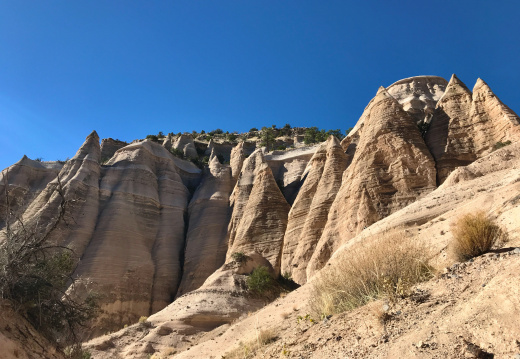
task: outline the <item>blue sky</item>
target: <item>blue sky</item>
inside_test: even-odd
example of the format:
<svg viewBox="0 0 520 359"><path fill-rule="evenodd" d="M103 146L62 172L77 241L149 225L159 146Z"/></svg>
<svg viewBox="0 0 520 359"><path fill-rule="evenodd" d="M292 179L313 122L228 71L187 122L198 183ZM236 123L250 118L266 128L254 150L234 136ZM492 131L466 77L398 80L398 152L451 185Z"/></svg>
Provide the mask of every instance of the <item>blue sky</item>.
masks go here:
<svg viewBox="0 0 520 359"><path fill-rule="evenodd" d="M240 131L271 125L314 126L331 129L352 127L380 85L387 86L402 78L424 74L448 77L455 72L471 89L478 77L483 78L506 104L518 113L520 109L519 69L520 47L520 3L516 1L332 1L278 0L196 1L37 1L14 0L0 2L0 168L5 168L25 155L51 160L72 157L87 135L95 129L101 138L110 137L128 141L160 132L208 131L217 128Z"/></svg>

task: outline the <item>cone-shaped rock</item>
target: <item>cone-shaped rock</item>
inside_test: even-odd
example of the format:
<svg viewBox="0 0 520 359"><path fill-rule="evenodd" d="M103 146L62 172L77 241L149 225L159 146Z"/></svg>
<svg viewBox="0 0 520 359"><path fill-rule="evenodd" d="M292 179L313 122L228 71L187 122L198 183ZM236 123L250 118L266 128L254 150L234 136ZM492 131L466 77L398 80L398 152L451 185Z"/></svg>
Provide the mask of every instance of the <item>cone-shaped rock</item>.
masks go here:
<svg viewBox="0 0 520 359"><path fill-rule="evenodd" d="M118 326L134 322L141 316L150 314L164 307L170 303L176 292L181 273L181 257L184 246L185 217L189 193L179 173L189 170L192 164L175 158L161 145L148 141L127 146L119 150L103 170L99 192L99 209L96 216L97 222L91 227L93 231L88 246L76 271L77 275L88 278L94 283L95 290L104 293L101 303L101 309L105 312L97 319L96 332L110 330ZM186 164L184 170L177 166L177 162Z"/></svg>
<svg viewBox="0 0 520 359"><path fill-rule="evenodd" d="M307 269L307 277L309 278L324 265L339 245L352 238L366 227L416 200L421 195L432 191L435 187L435 164L423 140L414 120L386 90L380 89L370 105L370 111L366 114L363 130L352 162L344 173L341 187L331 207L325 228Z"/></svg>
<svg viewBox="0 0 520 359"><path fill-rule="evenodd" d="M245 161L239 179L232 195L231 202L234 207L228 231L228 247L227 258L231 258L232 254L236 252L250 253L258 252L269 261L277 273L279 273L283 239L287 223L287 217L290 207L281 192L270 169L265 162L261 150L257 150Z"/></svg>
<svg viewBox="0 0 520 359"><path fill-rule="evenodd" d="M5 169L0 174L0 229L5 225L7 213L6 209L7 203L5 193L7 192L9 200L9 211L13 216L12 220L23 212L30 204L46 187L52 180L55 180L63 164L58 162L43 162L31 160L25 155L20 161Z"/></svg>
<svg viewBox="0 0 520 359"><path fill-rule="evenodd" d="M309 163L307 176L289 214L287 229L284 239L284 245L282 257L282 273L291 273L293 280L302 285L306 282L306 267L325 226L329 210L341 185L343 171L347 168L348 158L336 137L330 136L328 140L320 146Z"/></svg>
<svg viewBox="0 0 520 359"><path fill-rule="evenodd" d="M195 193L188 207L189 219L182 281L178 290L177 296L196 289L200 287L208 277L224 263L227 249L226 242L226 236L230 215L229 199L233 186L233 181L230 168L221 164L213 153L209 165L205 170L202 181Z"/></svg>
<svg viewBox="0 0 520 359"><path fill-rule="evenodd" d="M438 181L440 185L455 168L469 164L478 158L492 151L497 142L518 139L519 123L518 116L499 100L482 80L478 80L473 93L453 74L443 97L439 101L431 121L430 127L426 135L425 140L436 161Z"/></svg>
<svg viewBox="0 0 520 359"><path fill-rule="evenodd" d="M230 161L230 165L231 167L233 180L236 182L238 178L238 176L242 168L243 163L245 158L244 147L244 142L241 142L231 150Z"/></svg>
<svg viewBox="0 0 520 359"><path fill-rule="evenodd" d="M172 147L178 150L183 152L184 156L188 158L197 158L198 156L192 135L190 134L181 134Z"/></svg>

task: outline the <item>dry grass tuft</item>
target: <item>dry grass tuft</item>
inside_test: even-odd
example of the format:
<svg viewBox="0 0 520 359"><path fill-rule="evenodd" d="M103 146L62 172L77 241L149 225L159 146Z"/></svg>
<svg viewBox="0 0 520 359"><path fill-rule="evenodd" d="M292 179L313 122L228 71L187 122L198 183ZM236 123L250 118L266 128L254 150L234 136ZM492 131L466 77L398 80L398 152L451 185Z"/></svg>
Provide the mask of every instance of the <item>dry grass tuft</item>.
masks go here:
<svg viewBox="0 0 520 359"><path fill-rule="evenodd" d="M261 348L272 342L276 341L278 337L277 332L273 329L267 329L263 330L257 331L257 335L255 339L250 341L246 343L240 342L239 347L229 352L224 356L221 357L224 359L244 359L253 358Z"/></svg>
<svg viewBox="0 0 520 359"><path fill-rule="evenodd" d="M392 301L408 295L412 286L417 283L429 279L432 275L432 269L428 263L431 256L430 251L415 238L408 237L403 233L387 234L380 239L354 249L343 255L343 259L334 266L322 270L319 278L315 281L310 303L313 314L319 317L351 310L365 304L374 299L385 297Z"/></svg>
<svg viewBox="0 0 520 359"><path fill-rule="evenodd" d="M485 253L495 247L503 245L507 240L507 234L487 216L484 212L481 211L474 214L467 214L459 218L452 228L453 236L453 241L451 244L451 251L456 260L461 261L465 261Z"/></svg>

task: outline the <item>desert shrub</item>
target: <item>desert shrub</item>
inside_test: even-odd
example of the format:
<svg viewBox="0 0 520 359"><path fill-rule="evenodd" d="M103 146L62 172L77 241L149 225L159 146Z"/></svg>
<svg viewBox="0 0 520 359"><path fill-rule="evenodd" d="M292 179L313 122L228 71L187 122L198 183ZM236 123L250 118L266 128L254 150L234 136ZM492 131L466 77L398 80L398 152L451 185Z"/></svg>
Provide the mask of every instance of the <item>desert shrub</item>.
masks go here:
<svg viewBox="0 0 520 359"><path fill-rule="evenodd" d="M511 144L511 140L510 142L509 140L504 142L499 141L494 145L493 149L496 150L504 147Z"/></svg>
<svg viewBox="0 0 520 359"><path fill-rule="evenodd" d="M408 295L413 285L431 277L431 268L428 264L429 251L414 238L408 238L398 233L385 235L380 239L354 249L345 254L334 266L328 267L321 271L320 276L314 283L311 298L311 307L315 315L319 317L354 309L367 303L372 300L383 297L393 300Z"/></svg>
<svg viewBox="0 0 520 359"><path fill-rule="evenodd" d="M154 135L148 135L147 134L146 139L148 139L155 142L159 142L159 140L158 136Z"/></svg>
<svg viewBox="0 0 520 359"><path fill-rule="evenodd" d="M253 270L253 271L249 276L246 281L248 289L252 292L258 294L264 294L275 288L275 282L270 273L267 267L263 266L259 266Z"/></svg>
<svg viewBox="0 0 520 359"><path fill-rule="evenodd" d="M465 261L485 253L492 249L493 247L501 245L507 241L507 234L497 225L483 212L478 212L474 214L467 214L459 218L452 227L453 239L451 246L451 251L455 258L460 261Z"/></svg>
<svg viewBox="0 0 520 359"><path fill-rule="evenodd" d="M250 129L249 132L257 132L258 130L258 128L254 127Z"/></svg>
<svg viewBox="0 0 520 359"><path fill-rule="evenodd" d="M235 252L231 254L232 259L236 262L239 263L243 263L247 260L247 256L244 253L240 252Z"/></svg>
<svg viewBox="0 0 520 359"><path fill-rule="evenodd" d="M63 345L73 344L77 346L78 340L77 335L79 329L95 316L97 308L96 296L85 287L83 300L76 299L66 292L67 287L78 287L82 284L78 279L70 277L78 261L73 251L57 244L51 240L51 235L64 220L67 205L59 177L53 195L61 201L53 217L45 221L41 218L35 218L26 222L20 218L13 218L9 210L4 229L5 240L0 243L0 297L9 301L17 311L29 321L41 333L54 342L59 342ZM6 207L10 208L9 196L6 185L5 193Z"/></svg>
<svg viewBox="0 0 520 359"><path fill-rule="evenodd" d="M182 150L178 149L172 147L170 150L171 153L175 156L179 158L184 158L184 152Z"/></svg>

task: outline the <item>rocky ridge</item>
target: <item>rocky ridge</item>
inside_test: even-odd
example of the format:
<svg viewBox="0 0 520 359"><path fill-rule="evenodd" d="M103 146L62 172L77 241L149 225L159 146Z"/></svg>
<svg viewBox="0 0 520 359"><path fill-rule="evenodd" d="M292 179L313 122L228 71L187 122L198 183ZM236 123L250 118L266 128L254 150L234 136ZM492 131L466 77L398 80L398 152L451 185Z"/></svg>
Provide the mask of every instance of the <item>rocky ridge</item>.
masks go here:
<svg viewBox="0 0 520 359"><path fill-rule="evenodd" d="M236 319L245 311L258 309L264 303L248 297L241 286L243 278L232 269L232 254L239 252L255 257L254 264L272 267L273 273L291 275L299 284L306 284L327 262L332 263L336 252L361 238L382 223L417 206L421 200L446 187L482 175L469 169L469 163L494 156L497 143L517 142L520 136L518 116L503 104L479 78L472 93L454 75L448 84L443 78L428 76L401 80L386 88L380 88L349 135L341 143L334 136L318 146L270 152L246 142L235 145L211 141L203 145L190 135L167 136L162 144L147 140L126 145L105 139L100 147L98 135L93 131L73 158L64 164L39 163L25 158L9 168L8 193L22 204L17 208L26 220L51 218L60 201L54 194L57 172L70 202L70 224L59 229L59 241L73 249L80 259L75 274L90 279L99 291L106 294L102 299L102 313L94 325L93 335L117 329L155 312L162 321L171 315L179 319L175 323L191 333L201 333ZM210 157L202 170L191 162L173 155L173 149L187 158ZM416 123L430 123L424 138ZM141 350L127 348L136 358L145 354ZM113 151L111 158L104 163L102 155ZM5 188L6 177L4 170L0 183ZM188 303L198 297L196 308ZM220 163L217 155L230 163Z"/></svg>

